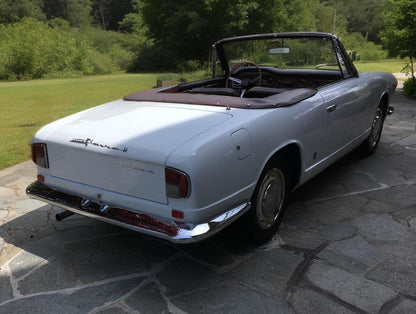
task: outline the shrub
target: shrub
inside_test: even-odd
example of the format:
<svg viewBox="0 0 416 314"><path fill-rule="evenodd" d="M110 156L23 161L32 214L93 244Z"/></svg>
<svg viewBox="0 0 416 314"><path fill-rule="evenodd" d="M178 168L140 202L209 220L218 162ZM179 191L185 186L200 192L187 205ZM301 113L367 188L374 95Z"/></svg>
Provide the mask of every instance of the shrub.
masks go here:
<svg viewBox="0 0 416 314"><path fill-rule="evenodd" d="M40 59L42 56L38 47L48 40L41 37L44 29L42 24L31 19L25 19L23 22L1 27L0 32L0 36L2 39L0 43L1 58L0 77L8 79L10 77L20 79L36 77L41 77L43 70L43 65Z"/></svg>
<svg viewBox="0 0 416 314"><path fill-rule="evenodd" d="M359 33L354 33L352 34L343 35L341 39L346 50L356 51L359 57L359 61L377 61L386 59L388 53L382 49L382 47L371 42L365 40L365 38Z"/></svg>
<svg viewBox="0 0 416 314"><path fill-rule="evenodd" d="M202 68L203 68L202 62L201 62L197 60L191 60L184 62L180 62L177 66L178 70L181 72L192 72L200 70Z"/></svg>
<svg viewBox="0 0 416 314"><path fill-rule="evenodd" d="M58 77L60 72L63 76L82 74L100 74L109 73L121 69L126 69L132 57L130 53L121 46L122 40L110 33L106 34L102 31L97 30L96 40L92 34L82 33L77 30L71 29L66 21L59 19L50 20L48 24L30 18L26 18L17 23L8 25L0 25L0 71L0 79L13 80L32 79L44 77Z"/></svg>
<svg viewBox="0 0 416 314"><path fill-rule="evenodd" d="M90 75L104 74L108 74L117 70L118 68L113 63L110 56L102 54L94 50L89 50L86 54L84 62L85 62L84 68L83 70L83 74Z"/></svg>
<svg viewBox="0 0 416 314"><path fill-rule="evenodd" d="M408 97L412 98L416 98L416 78L412 77L414 78L407 79L404 83L403 88L403 93Z"/></svg>
<svg viewBox="0 0 416 314"><path fill-rule="evenodd" d="M109 57L112 63L118 67L119 69L126 70L128 66L131 62L133 58L133 53L128 50L129 40L128 35L111 31L106 31L99 29L94 29L92 28L85 32L85 37L87 41L91 44L92 48L100 53Z"/></svg>
<svg viewBox="0 0 416 314"><path fill-rule="evenodd" d="M190 72L185 72L180 74L180 81L188 82L193 81L199 80L208 79L212 77L212 71L206 67L203 69L202 69Z"/></svg>

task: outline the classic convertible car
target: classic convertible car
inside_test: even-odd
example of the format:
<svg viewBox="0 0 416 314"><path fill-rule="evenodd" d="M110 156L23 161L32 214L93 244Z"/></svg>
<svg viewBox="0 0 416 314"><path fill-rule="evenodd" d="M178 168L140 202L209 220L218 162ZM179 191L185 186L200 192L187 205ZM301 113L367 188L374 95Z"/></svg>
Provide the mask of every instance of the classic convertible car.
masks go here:
<svg viewBox="0 0 416 314"><path fill-rule="evenodd" d="M193 242L207 238L238 219L241 223L241 231L257 242L264 242L274 234L281 220L288 194L347 153L357 148L368 155L374 152L379 142L384 120L394 110L389 105L389 100L397 85L396 79L388 73L358 73L337 37L327 33L273 33L224 39L214 43L213 78L180 84L166 88L137 92L115 101L69 116L43 127L35 136L31 143L32 156L38 171L37 180L27 188L27 195L65 209L63 213L56 215L59 220L76 213L178 243Z"/></svg>

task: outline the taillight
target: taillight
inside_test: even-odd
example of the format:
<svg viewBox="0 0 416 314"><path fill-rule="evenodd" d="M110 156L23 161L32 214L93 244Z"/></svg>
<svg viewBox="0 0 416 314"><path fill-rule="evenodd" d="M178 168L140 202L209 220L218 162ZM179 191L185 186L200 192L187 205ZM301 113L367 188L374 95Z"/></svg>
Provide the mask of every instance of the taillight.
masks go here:
<svg viewBox="0 0 416 314"><path fill-rule="evenodd" d="M42 143L35 143L31 145L32 157L33 162L39 166L43 168L49 168L48 158L47 153L47 149L46 144Z"/></svg>
<svg viewBox="0 0 416 314"><path fill-rule="evenodd" d="M165 170L166 192L167 196L171 198L185 198L189 196L190 190L190 181L188 177L185 173L175 169L166 167Z"/></svg>

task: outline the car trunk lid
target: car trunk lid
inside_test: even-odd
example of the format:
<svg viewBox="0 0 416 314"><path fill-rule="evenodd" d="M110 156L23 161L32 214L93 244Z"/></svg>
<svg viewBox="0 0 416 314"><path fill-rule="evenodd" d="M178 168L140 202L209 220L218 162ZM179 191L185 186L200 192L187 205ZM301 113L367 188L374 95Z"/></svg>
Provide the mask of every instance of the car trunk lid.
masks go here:
<svg viewBox="0 0 416 314"><path fill-rule="evenodd" d="M45 135L38 138L46 138L50 165L50 172L52 176L132 196L163 203L167 203L164 174L165 162L170 153L191 139L231 117L225 110L188 105L176 105L118 101L91 109L53 123L38 133Z"/></svg>

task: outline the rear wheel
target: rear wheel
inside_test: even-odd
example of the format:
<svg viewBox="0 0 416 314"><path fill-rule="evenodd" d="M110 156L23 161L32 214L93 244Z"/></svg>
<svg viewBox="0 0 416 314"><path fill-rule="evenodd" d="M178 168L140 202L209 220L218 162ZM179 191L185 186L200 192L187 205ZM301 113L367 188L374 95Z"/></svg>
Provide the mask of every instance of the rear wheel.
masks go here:
<svg viewBox="0 0 416 314"><path fill-rule="evenodd" d="M370 133L366 140L362 143L361 147L361 151L363 154L368 156L374 153L379 143L383 127L384 120L383 111L381 107L379 106L376 111L375 115L372 122Z"/></svg>
<svg viewBox="0 0 416 314"><path fill-rule="evenodd" d="M257 243L263 243L272 237L275 233L282 219L288 192L288 184L286 167L282 161L276 161L270 165L263 171L251 200L252 204L252 207L249 213L249 223L252 239Z"/></svg>

